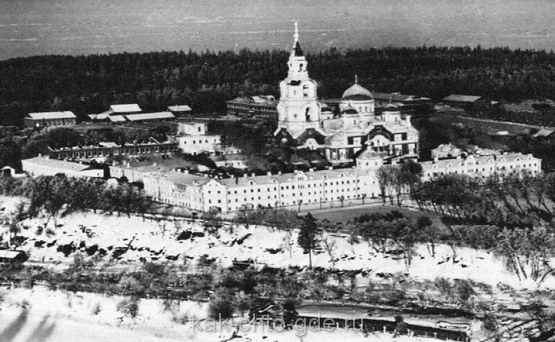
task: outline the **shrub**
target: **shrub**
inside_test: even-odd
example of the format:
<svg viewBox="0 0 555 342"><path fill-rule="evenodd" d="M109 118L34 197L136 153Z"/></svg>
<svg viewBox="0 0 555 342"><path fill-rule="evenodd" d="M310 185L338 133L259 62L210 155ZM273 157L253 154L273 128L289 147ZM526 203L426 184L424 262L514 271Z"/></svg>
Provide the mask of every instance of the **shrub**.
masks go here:
<svg viewBox="0 0 555 342"><path fill-rule="evenodd" d="M497 318L493 314L489 313L488 313L484 316L483 323L483 328L489 331L496 331L498 326Z"/></svg>
<svg viewBox="0 0 555 342"><path fill-rule="evenodd" d="M93 306L92 310L92 314L94 315L98 315L101 311L101 305L98 303L97 303Z"/></svg>
<svg viewBox="0 0 555 342"><path fill-rule="evenodd" d="M213 319L228 319L232 317L234 309L233 304L233 299L231 295L225 290L218 290L211 298L208 310L209 310L209 317Z"/></svg>
<svg viewBox="0 0 555 342"><path fill-rule="evenodd" d="M132 318L134 318L137 316L139 308L138 303L138 299L134 298L129 298L131 299L125 299L118 303L117 306L117 311L121 313L125 316Z"/></svg>
<svg viewBox="0 0 555 342"><path fill-rule="evenodd" d="M144 293L145 289L144 285L137 279L134 276L130 275L124 275L120 280L117 286L121 289L120 290L127 294L134 295L139 295Z"/></svg>

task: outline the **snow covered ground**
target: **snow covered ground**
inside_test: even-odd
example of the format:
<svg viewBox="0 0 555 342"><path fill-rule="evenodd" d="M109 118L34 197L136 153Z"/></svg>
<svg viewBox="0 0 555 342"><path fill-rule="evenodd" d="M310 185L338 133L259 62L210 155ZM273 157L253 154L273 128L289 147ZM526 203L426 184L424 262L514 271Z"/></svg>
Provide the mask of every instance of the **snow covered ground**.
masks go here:
<svg viewBox="0 0 555 342"><path fill-rule="evenodd" d="M156 260L182 263L186 260L193 263L203 255L216 259L224 267L232 264L233 260L250 260L275 267L308 266L308 258L297 245L297 231L285 232L262 226L227 225L218 230L218 236L205 233L202 224L198 222L178 222L144 220L140 217L96 214L88 212L74 214L56 219L57 227L53 229L54 222L50 220L49 229L44 228L46 218L33 218L23 222L24 228L20 234L28 238L21 248L30 252L31 259L37 261L68 263L74 259L72 254L65 255L56 249L60 246L66 246L70 250L75 249L85 255L89 252L105 253L104 260L110 260L114 253L124 253L119 256L120 262L136 262L140 260ZM531 280L519 281L517 277L506 270L501 259L486 251L467 248L457 248L458 261L454 263L449 259L453 253L447 245L439 245L436 249L436 256L432 257L424 245L418 246L414 260L408 269L402 258L377 252L365 241L350 244L348 237L338 235L327 235L326 239L336 245L331 256L325 251L313 256L313 266L332 267L343 270L366 270L373 276L379 273L408 273L412 278L433 280L438 277L469 279L494 286L503 283L517 289L533 289L537 285ZM555 277L551 276L541 285L545 288L555 288ZM191 231L191 236L182 235L182 241L176 238L184 231ZM9 200L5 206L14 208L13 200Z"/></svg>
<svg viewBox="0 0 555 342"><path fill-rule="evenodd" d="M60 341L101 342L109 341L130 342L197 341L201 342L222 341L230 337L235 329L228 325L204 321L204 325L198 321L206 318L206 305L193 302L177 302L169 308L160 300L146 299L140 300L138 314L135 319L127 318L121 319L122 315L116 308L122 297L87 293L71 293L60 291L51 291L41 287L36 287L32 290L26 289L0 289L0 294L4 299L0 306L0 341L5 342L55 342ZM263 326L244 325L238 333L241 337L232 340L237 342L256 341L303 341L334 342L338 340L360 342L365 341L388 342L430 342L434 339L407 337L393 338L391 334L374 333L366 337L359 331L339 329L333 331L315 328L308 330L298 328L291 331L275 331ZM186 317L195 321L175 321L176 317L181 318ZM22 314L23 307L27 308L26 315Z"/></svg>

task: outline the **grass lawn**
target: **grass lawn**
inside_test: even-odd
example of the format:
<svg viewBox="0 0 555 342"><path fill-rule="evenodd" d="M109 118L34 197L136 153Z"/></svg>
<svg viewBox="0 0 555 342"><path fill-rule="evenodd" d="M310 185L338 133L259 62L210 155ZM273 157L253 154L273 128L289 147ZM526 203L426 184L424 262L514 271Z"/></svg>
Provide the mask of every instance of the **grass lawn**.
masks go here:
<svg viewBox="0 0 555 342"><path fill-rule="evenodd" d="M395 210L400 212L410 219L416 220L420 216L429 216L435 225L441 229L445 230L446 228L439 218L428 212L423 212L417 209L411 209L404 207L400 207L393 205L374 205L370 206L362 206L338 208L331 208L310 212L313 216L320 220L326 219L333 223L340 223L344 224L363 214L380 213L387 213Z"/></svg>
<svg viewBox="0 0 555 342"><path fill-rule="evenodd" d="M330 208L322 210L319 210L312 212L313 216L321 220L327 219L331 222L346 222L364 214L377 213L387 213L396 210L410 218L417 217L422 214L417 211L401 207L388 205L374 205L364 207L360 206L354 207L334 208Z"/></svg>

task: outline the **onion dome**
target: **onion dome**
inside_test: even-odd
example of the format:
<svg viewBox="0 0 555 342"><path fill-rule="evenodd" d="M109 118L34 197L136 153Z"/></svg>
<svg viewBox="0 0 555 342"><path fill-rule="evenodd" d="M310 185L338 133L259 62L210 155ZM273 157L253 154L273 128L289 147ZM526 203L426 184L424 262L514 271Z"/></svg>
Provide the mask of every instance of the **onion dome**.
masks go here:
<svg viewBox="0 0 555 342"><path fill-rule="evenodd" d="M369 90L358 84L358 78L355 74L355 83L350 87L346 90L344 92L342 96L343 101L344 100L350 100L361 101L372 100L373 98L372 94Z"/></svg>

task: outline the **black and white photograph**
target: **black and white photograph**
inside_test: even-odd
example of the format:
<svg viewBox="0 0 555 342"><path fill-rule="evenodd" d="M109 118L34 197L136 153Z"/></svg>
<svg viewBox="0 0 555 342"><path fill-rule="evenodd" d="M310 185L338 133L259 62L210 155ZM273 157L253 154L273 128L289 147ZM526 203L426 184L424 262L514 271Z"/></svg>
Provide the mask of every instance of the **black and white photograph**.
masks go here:
<svg viewBox="0 0 555 342"><path fill-rule="evenodd" d="M0 0L0 342L555 342L555 0Z"/></svg>

